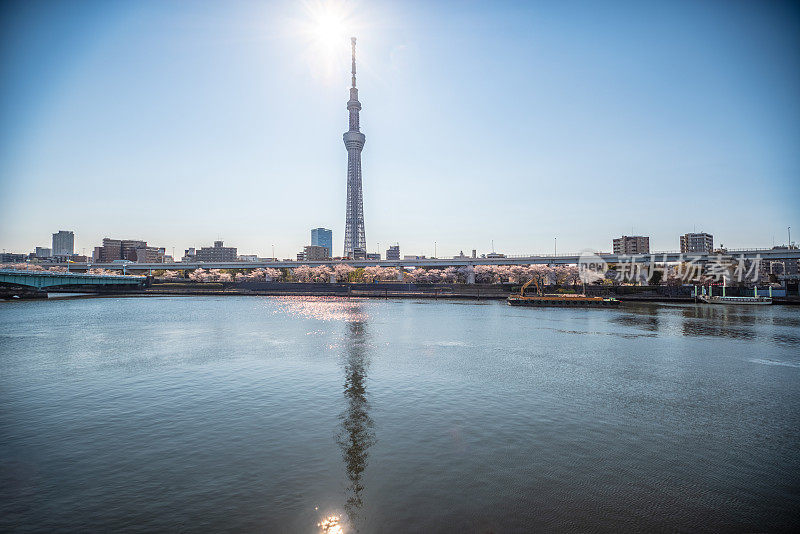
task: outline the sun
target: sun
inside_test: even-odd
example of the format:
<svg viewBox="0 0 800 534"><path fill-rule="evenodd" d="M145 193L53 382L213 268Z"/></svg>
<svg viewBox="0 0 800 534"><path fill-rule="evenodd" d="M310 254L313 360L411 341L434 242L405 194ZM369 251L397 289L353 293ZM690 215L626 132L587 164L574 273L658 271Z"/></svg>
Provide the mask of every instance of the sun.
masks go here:
<svg viewBox="0 0 800 534"><path fill-rule="evenodd" d="M362 26L357 20L355 2L342 0L304 0L302 4L302 18L294 20L294 34L300 38L303 44L305 61L313 77L328 85L333 85L347 79L345 74L349 71L350 37L357 36Z"/></svg>
<svg viewBox="0 0 800 534"><path fill-rule="evenodd" d="M346 45L353 27L348 8L346 2L334 0L319 0L305 3L305 10L308 17L305 34L318 46L324 49L329 49Z"/></svg>

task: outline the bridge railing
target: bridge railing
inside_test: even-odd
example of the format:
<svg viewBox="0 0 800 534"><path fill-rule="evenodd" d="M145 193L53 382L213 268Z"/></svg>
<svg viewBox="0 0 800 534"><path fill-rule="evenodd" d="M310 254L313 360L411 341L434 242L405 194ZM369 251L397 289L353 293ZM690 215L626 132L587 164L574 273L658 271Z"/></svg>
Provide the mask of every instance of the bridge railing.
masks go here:
<svg viewBox="0 0 800 534"><path fill-rule="evenodd" d="M143 279L147 277L142 275L124 274L102 274L82 273L62 271L52 271L44 269L33 270L6 269L0 268L0 273L7 274L13 274L31 276L46 276L50 277L61 276L66 276L84 278L136 279Z"/></svg>

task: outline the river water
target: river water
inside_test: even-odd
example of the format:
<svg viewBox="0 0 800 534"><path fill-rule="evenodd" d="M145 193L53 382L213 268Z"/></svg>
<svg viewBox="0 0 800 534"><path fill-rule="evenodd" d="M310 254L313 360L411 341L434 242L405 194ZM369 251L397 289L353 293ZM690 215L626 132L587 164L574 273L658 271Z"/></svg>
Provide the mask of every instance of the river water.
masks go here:
<svg viewBox="0 0 800 534"><path fill-rule="evenodd" d="M494 302L227 297L100 298L0 303L0 531L61 530L318 532L321 520L335 515L346 532L700 531L790 531L800 527L800 309L788 307L716 307L704 305L623 305L619 310L525 309Z"/></svg>

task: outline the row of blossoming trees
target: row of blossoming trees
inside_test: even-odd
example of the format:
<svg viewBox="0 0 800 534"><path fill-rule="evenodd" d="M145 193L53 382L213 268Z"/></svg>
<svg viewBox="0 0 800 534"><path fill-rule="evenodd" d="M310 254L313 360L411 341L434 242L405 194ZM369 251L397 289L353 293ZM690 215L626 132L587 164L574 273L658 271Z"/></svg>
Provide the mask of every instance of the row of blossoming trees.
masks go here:
<svg viewBox="0 0 800 534"><path fill-rule="evenodd" d="M178 281L186 279L197 282L215 282L278 281L310 283L327 283L333 278L336 282L367 283L382 281L402 281L410 283L467 283L470 273L470 267L420 268L402 271L402 278L397 268L373 266L364 268L355 268L346 264L340 264L333 267L301 265L293 268L278 269L274 268L240 269L197 269L187 273L177 270L154 271L156 278L167 281ZM497 284L504 283L521 284L533 278L541 285L577 285L581 283L581 276L577 266L537 265L504 266L480 265L472 267L476 283ZM675 265L664 269L663 276L654 277L647 270L627 273L617 271L615 265L606 274L588 279L594 283L615 284L626 283L679 285L686 282L681 276L681 266ZM67 267L59 265L17 264L0 264L0 268L37 271L66 272ZM103 275L120 275L119 271L95 268L89 269L88 274Z"/></svg>
<svg viewBox="0 0 800 534"><path fill-rule="evenodd" d="M402 279L397 268L373 266L358 269L344 263L333 267L301 265L290 269L260 268L249 270L196 269L188 274L188 279L197 282L228 282L263 281L267 280L309 283L327 283L332 279L338 282L370 283L381 281L402 281L412 283L467 283L470 273L470 267L422 268L402 271ZM577 266L550 266L544 265L510 266L490 266L480 265L472 268L476 283L523 283L535 277L541 285L552 284L577 284L581 282ZM158 274L158 278L166 280L180 280L185 277L181 271L168 270Z"/></svg>

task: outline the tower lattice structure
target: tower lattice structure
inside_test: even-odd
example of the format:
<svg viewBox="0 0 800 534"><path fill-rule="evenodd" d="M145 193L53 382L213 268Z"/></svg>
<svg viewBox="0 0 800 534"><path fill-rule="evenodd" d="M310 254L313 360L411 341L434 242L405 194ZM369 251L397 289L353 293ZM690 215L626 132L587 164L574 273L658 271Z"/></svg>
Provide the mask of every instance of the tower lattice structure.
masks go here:
<svg viewBox="0 0 800 534"><path fill-rule="evenodd" d="M342 135L348 155L347 193L344 247L344 255L353 257L357 252L366 253L365 228L363 210L362 184L361 154L365 141L365 135L359 130L359 113L361 109L361 104L358 99L358 90L356 86L356 66L355 51L356 39L354 36L351 40L352 52L352 84L350 90L350 96L347 106L349 114L349 130Z"/></svg>

